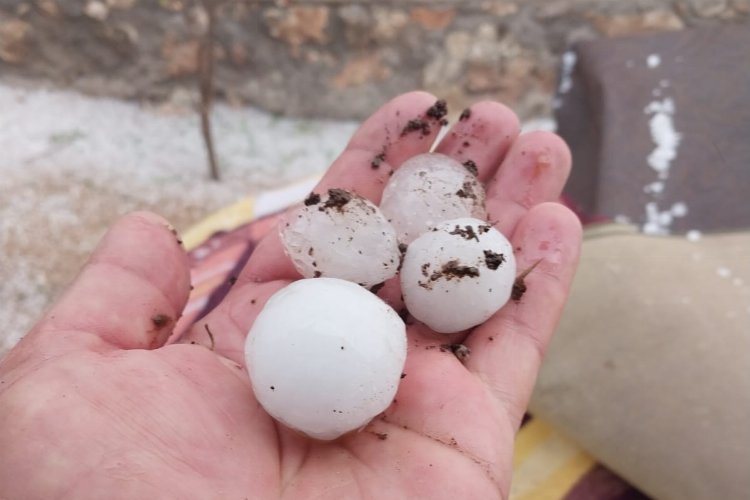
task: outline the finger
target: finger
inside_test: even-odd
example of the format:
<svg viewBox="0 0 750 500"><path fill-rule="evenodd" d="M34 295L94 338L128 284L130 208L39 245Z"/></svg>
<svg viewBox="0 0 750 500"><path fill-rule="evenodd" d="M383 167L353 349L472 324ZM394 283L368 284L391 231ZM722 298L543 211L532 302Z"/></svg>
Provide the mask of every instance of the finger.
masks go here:
<svg viewBox="0 0 750 500"><path fill-rule="evenodd" d="M558 199L570 172L571 164L571 157L569 149L563 140L557 135L547 132L533 132L522 135L514 142L496 174L489 182L487 188L487 205L488 217L503 234L510 236L516 224L531 207L541 203Z"/></svg>
<svg viewBox="0 0 750 500"><path fill-rule="evenodd" d="M161 346L167 339L186 302L190 287L188 259L172 227L159 216L144 211L127 215L116 222L105 235L75 281L28 337L30 341L39 341L46 345L83 346L94 335L108 346L123 349L151 349Z"/></svg>
<svg viewBox="0 0 750 500"><path fill-rule="evenodd" d="M450 156L465 165L470 162L476 165L479 179L484 183L492 177L513 142L518 136L520 129L518 118L509 108L497 102L486 101L475 104L463 112L460 119L451 129L437 147L436 151Z"/></svg>
<svg viewBox="0 0 750 500"><path fill-rule="evenodd" d="M466 366L485 382L495 396L505 407L514 423L519 426L528 403L544 354L564 307L579 257L582 230L579 220L570 210L556 203L545 203L535 207L520 221L513 237L518 269L522 271L540 261L524 280L528 289L519 301L512 301L485 323L475 329L465 342L472 354Z"/></svg>
<svg viewBox="0 0 750 500"><path fill-rule="evenodd" d="M445 112L436 97L426 92L410 92L396 97L376 111L355 133L340 156L335 160L316 188L315 192L322 192L330 188L340 188L352 191L370 200L375 204L379 204L383 189L391 173L410 157L429 151L442 126Z"/></svg>
<svg viewBox="0 0 750 500"><path fill-rule="evenodd" d="M415 155L429 151L441 127L440 111L432 111L436 106L437 100L433 95L423 92L412 92L396 97L373 114L355 133L340 156L336 159L314 190L319 193L331 188L340 188L354 192L378 204L389 175L407 159ZM259 282L282 279L297 279L301 277L285 254L277 231L272 231L256 249L240 275L240 279ZM426 124L421 129L409 125L418 122Z"/></svg>
<svg viewBox="0 0 750 500"><path fill-rule="evenodd" d="M244 346L246 337L253 323L269 298L276 292L291 282L282 280L265 283L235 283L231 293L212 311L193 326L178 342L201 345L208 348L244 367Z"/></svg>

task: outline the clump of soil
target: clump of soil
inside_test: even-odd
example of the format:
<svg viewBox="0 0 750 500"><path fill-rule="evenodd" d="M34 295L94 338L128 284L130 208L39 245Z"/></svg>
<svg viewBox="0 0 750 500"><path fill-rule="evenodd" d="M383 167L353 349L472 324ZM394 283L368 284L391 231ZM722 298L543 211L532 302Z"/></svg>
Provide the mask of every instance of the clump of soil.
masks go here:
<svg viewBox="0 0 750 500"><path fill-rule="evenodd" d="M527 269L517 276L514 282L511 293L511 299L517 302L521 299L527 290L527 286L525 282L525 279L528 275L543 259L540 259Z"/></svg>
<svg viewBox="0 0 750 500"><path fill-rule="evenodd" d="M475 162L474 161L469 159L464 162L463 165L474 177L478 176L478 168Z"/></svg>
<svg viewBox="0 0 750 500"><path fill-rule="evenodd" d="M479 239L478 236L471 225L466 225L463 229L458 225L456 225L454 230L447 234L460 236L467 240L475 239L478 243Z"/></svg>
<svg viewBox="0 0 750 500"><path fill-rule="evenodd" d="M471 182L467 181L463 183L462 188L457 191L456 195L462 198L470 198L475 200L478 198L474 192L473 187Z"/></svg>
<svg viewBox="0 0 750 500"><path fill-rule="evenodd" d="M312 191L304 201L304 205L306 206L310 206L318 204L321 200L321 198L319 194L313 192Z"/></svg>
<svg viewBox="0 0 750 500"><path fill-rule="evenodd" d="M321 211L331 208L338 210L339 212L343 212L343 207L352 200L352 194L345 190L336 188L327 190L329 197L319 209Z"/></svg>
<svg viewBox="0 0 750 500"><path fill-rule="evenodd" d="M518 277L514 282L512 289L511 295L511 299L515 301L519 301L523 296L527 290L527 287L523 278L524 277Z"/></svg>
<svg viewBox="0 0 750 500"><path fill-rule="evenodd" d="M436 101L426 112L427 117L439 122L442 125L446 125L448 121L444 119L448 112L446 101L441 99Z"/></svg>
<svg viewBox="0 0 750 500"><path fill-rule="evenodd" d="M460 113L459 121L464 121L470 118L471 114L471 112L470 108L467 108L463 110L461 114Z"/></svg>
<svg viewBox="0 0 750 500"><path fill-rule="evenodd" d="M471 351L468 347L459 343L454 344L444 344L440 346L440 350L444 352L451 351L463 364L470 358Z"/></svg>
<svg viewBox="0 0 750 500"><path fill-rule="evenodd" d="M423 288L430 289L432 288L432 282L438 281L439 279L444 278L449 281L454 278L459 279L466 277L478 277L480 274L478 268L473 266L464 266L459 264L458 260L453 259L449 261L442 266L440 270L434 271L429 277L428 282L419 282L418 285ZM423 274L426 274L427 267L423 265L422 270Z"/></svg>
<svg viewBox="0 0 750 500"><path fill-rule="evenodd" d="M485 262L488 268L492 270L495 270L506 261L505 256L501 253L496 253L491 250L484 250Z"/></svg>
<svg viewBox="0 0 750 500"><path fill-rule="evenodd" d="M401 133L402 137L412 132L421 131L423 136L429 135L431 131L429 124L426 120L419 118L414 118L416 119L409 120L404 128Z"/></svg>

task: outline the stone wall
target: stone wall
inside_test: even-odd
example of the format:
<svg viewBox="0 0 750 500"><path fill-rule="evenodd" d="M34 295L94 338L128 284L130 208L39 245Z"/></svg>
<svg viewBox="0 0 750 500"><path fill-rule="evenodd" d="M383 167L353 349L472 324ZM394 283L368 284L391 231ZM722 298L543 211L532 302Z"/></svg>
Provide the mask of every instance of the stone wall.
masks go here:
<svg viewBox="0 0 750 500"><path fill-rule="evenodd" d="M577 40L671 30L720 22L746 22L750 16L750 0L571 0L427 1L327 0L300 2L259 2L224 0L218 12L214 50L217 60L216 93L232 103L253 104L281 114L359 119L396 93L422 87L446 98L454 111L480 98L494 98L510 104L523 118L548 114L562 51ZM0 77L42 80L89 93L175 104L189 104L195 100L200 41L207 24L207 14L196 0L0 0Z"/></svg>

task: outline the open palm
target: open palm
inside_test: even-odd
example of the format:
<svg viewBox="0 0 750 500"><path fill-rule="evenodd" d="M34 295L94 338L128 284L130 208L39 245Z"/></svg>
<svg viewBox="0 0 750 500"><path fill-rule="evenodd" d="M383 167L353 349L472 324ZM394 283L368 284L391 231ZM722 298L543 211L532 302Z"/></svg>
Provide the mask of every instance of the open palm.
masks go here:
<svg viewBox="0 0 750 500"><path fill-rule="evenodd" d="M408 326L409 350L401 384L394 403L363 430L330 442L312 441L274 422L255 401L241 355L246 334L268 296L298 277L274 232L261 243L225 301L180 339L171 338L171 331L186 302L190 287L187 258L165 222L154 214L135 213L115 223L73 285L40 322L0 364L0 499L92 498L259 499L287 498L482 499L508 497L513 443L547 345L563 307L578 257L581 227L570 211L555 203L570 170L569 151L558 137L547 133L519 134L518 121L511 111L495 102L475 104L435 148L463 162L472 159L487 186L489 219L512 240L521 271L541 261L526 279L527 293L467 335L438 336L416 322ZM439 116L427 112L437 99L422 92L401 95L376 112L358 131L316 189L345 188L377 202L390 172L409 157L429 150L439 130ZM472 352L463 362L441 344L463 342ZM392 281L379 294L398 308L398 285ZM207 323L214 335L215 350L208 349ZM418 118L420 127L406 125Z"/></svg>

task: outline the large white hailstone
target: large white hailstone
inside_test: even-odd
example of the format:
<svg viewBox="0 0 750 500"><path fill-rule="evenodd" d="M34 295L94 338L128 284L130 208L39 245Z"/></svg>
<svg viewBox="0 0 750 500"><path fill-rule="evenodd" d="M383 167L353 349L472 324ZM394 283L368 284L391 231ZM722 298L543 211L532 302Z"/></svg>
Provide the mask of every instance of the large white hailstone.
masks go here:
<svg viewBox="0 0 750 500"><path fill-rule="evenodd" d="M510 242L487 222L472 218L461 218L442 223L432 231L425 233L410 244L406 252L400 274L400 280L405 303L410 313L438 333L451 333L461 331L482 323L488 319L507 302L511 294L516 275L516 263Z"/></svg>
<svg viewBox="0 0 750 500"><path fill-rule="evenodd" d="M267 412L278 421L311 437L329 441L363 426L389 406L395 396L405 362L407 345L404 323L394 310L375 295L354 283L332 278L298 280L273 295L258 316L248 335L245 348L246 363L256 398Z"/></svg>
<svg viewBox="0 0 750 500"><path fill-rule="evenodd" d="M305 205L287 215L280 225L280 234L285 250L302 276L309 278L324 276L348 280L368 287L381 283L394 276L397 272L401 257L395 231L377 206L362 197L340 189L331 189L324 195L311 194L305 201Z"/></svg>
<svg viewBox="0 0 750 500"><path fill-rule="evenodd" d="M467 217L486 219L485 194L483 186L469 169L448 156L437 153L427 153L412 157L401 165L395 172L384 189L380 208L395 228L400 242L408 244L420 235L446 220Z"/></svg>

